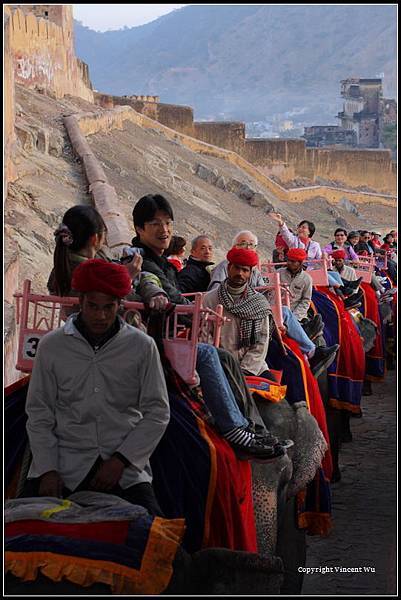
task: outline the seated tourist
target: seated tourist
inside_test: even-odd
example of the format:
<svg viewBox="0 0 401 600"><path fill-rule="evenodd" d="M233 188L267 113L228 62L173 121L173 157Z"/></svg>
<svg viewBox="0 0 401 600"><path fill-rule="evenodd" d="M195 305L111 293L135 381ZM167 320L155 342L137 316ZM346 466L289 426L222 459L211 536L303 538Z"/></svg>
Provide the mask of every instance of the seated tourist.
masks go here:
<svg viewBox="0 0 401 600"><path fill-rule="evenodd" d="M342 293L347 296L344 300L344 304L346 308L352 308L360 304L362 294L357 291L362 280L362 277L358 278L354 268L345 264L346 252L343 248L335 251L331 254L334 260L333 264L334 268L340 275L344 285L341 289Z"/></svg>
<svg viewBox="0 0 401 600"><path fill-rule="evenodd" d="M268 348L269 328L269 321L265 313L270 314L270 308L266 299L261 300L261 294L257 294L249 284L252 276L252 270L256 267L257 256L255 251L233 247L227 255L228 269L228 278L216 289L210 291L205 295L204 304L214 309L220 302L223 306L223 314L231 319L231 323L224 323L222 330L221 345L238 357L242 371L258 375L267 374L268 368L264 360ZM302 352L308 357L311 369L316 378L333 361L339 346L335 345L329 348L316 346L309 338L296 318L287 307L283 307L283 317L286 333L297 341ZM250 336L247 344L243 345L242 339L243 331L247 331ZM252 335L259 338L251 344L253 340Z"/></svg>
<svg viewBox="0 0 401 600"><path fill-rule="evenodd" d="M196 369L199 375L204 400L214 418L217 428L236 451L240 458L254 458L267 459L283 454L283 448L276 444L277 440L272 438L267 430L260 436L253 431L249 422L240 411L229 383L222 368L216 348L208 344L198 344ZM133 245L144 249L143 266L147 273L143 280L150 280L160 288L170 302L182 304L190 303L188 299L182 296L175 269L162 254L168 247L171 239L174 221L172 207L162 195L146 195L139 200L133 210L134 225L137 235L133 240Z"/></svg>
<svg viewBox="0 0 401 600"><path fill-rule="evenodd" d="M53 267L48 280L47 286L50 294L61 296L76 296L77 292L71 288L71 281L73 272L77 266L91 258L101 258L114 263L106 245L106 236L107 228L100 214L94 207L87 205L75 205L66 211L61 224L54 233L56 244L54 252ZM158 308L166 303L165 298L156 297L160 290L150 282L143 282L142 287L150 299L150 308ZM136 253L125 263L132 280L136 281L141 272L142 262L142 256ZM141 301L140 297L135 294L133 289L127 297L131 300ZM70 309L66 309L66 314L71 313Z"/></svg>
<svg viewBox="0 0 401 600"><path fill-rule="evenodd" d="M118 316L120 300L130 292L132 283L126 267L99 259L87 259L73 271L72 286L79 294L80 312L71 316L64 326L45 335L41 341L35 360L26 403L27 426L32 458L24 496L49 496L64 497L75 491L90 490L114 494L148 509L151 514L161 514L153 489L149 459L166 429L169 419L169 404L165 381L156 344L149 336L129 325Z"/></svg>
<svg viewBox="0 0 401 600"><path fill-rule="evenodd" d="M242 248L256 249L258 244L257 236L250 231L245 230L237 233L233 240L232 245L233 247ZM228 261L225 259L218 264L213 270L211 276L211 280L207 290L211 290L215 288L226 279L228 275L227 271ZM261 274L259 269L255 267L252 271L250 283L251 288L265 285L265 282Z"/></svg>
<svg viewBox="0 0 401 600"><path fill-rule="evenodd" d="M183 293L205 292L210 282L210 267L214 264L212 260L213 256L213 248L212 241L206 235L199 235L192 242L190 255L185 266L179 274L178 279L179 287Z"/></svg>
<svg viewBox="0 0 401 600"><path fill-rule="evenodd" d="M374 253L374 249L370 243L371 235L367 230L360 230L360 237L358 242L354 248L356 254L363 256L372 256Z"/></svg>
<svg viewBox="0 0 401 600"><path fill-rule="evenodd" d="M246 374L262 376L268 369L265 359L269 342L269 317L271 310L267 299L261 294L252 289L249 284L252 270L258 263L258 256L254 250L234 247L227 253L227 267L228 277L216 288L206 293L203 301L204 306L215 309L218 304L223 304L224 314L231 320L223 325L221 336L221 346L236 356L240 363L242 371Z"/></svg>
<svg viewBox="0 0 401 600"><path fill-rule="evenodd" d="M279 270L280 278L281 283L288 284L290 292L290 309L300 322L307 317L307 313L310 306L312 294L312 278L303 268L303 264L307 257L306 251L302 249L290 248L287 253L287 265Z"/></svg>
<svg viewBox="0 0 401 600"><path fill-rule="evenodd" d="M186 239L180 236L173 235L170 244L164 253L170 263L176 268L177 272L179 272L183 269L184 265L184 261L186 245L187 242Z"/></svg>
<svg viewBox="0 0 401 600"><path fill-rule="evenodd" d="M334 233L334 241L330 242L323 250L328 256L332 255L335 250L343 249L346 253L346 259L351 260L356 260L358 259L357 255L353 249L351 245L346 245L347 237L347 231L342 228L337 228Z"/></svg>
<svg viewBox="0 0 401 600"><path fill-rule="evenodd" d="M279 232L281 237L285 241L289 248L299 248L304 249L307 253L307 259L318 259L322 258L322 251L319 243L312 240L312 238L315 232L315 226L312 222L305 220L301 221L298 225L296 234L292 233L284 221L281 214L272 212L268 214L279 226Z"/></svg>
<svg viewBox="0 0 401 600"><path fill-rule="evenodd" d="M370 232L371 238L371 244L375 251L381 248L382 243L381 239L380 241L381 234L377 232Z"/></svg>

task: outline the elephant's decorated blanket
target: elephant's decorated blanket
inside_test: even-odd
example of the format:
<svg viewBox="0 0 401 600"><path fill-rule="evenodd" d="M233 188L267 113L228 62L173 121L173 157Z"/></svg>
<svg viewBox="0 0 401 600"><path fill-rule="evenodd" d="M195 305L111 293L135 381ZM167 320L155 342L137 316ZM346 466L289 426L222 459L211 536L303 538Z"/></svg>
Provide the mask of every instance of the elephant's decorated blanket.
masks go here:
<svg viewBox="0 0 401 600"><path fill-rule="evenodd" d="M201 399L189 390L183 382L177 378L173 381L174 374L170 372L168 376L168 384L171 415L169 424L163 437L151 458L151 464L154 477L153 483L158 500L165 515L170 518L185 517L187 528L183 543L184 549L191 553L203 548L218 547L253 552L257 551L256 531L253 510L251 469L249 462L239 460L227 442L216 433L213 427L208 424L200 405ZM177 392L171 391L174 384Z"/></svg>
<svg viewBox="0 0 401 600"><path fill-rule="evenodd" d="M7 501L5 509L5 561L6 571L25 581L34 581L40 573L56 582L64 579L86 587L96 583L108 584L114 594L159 594L168 586L173 570L173 561L183 536L185 527L183 519L169 520L150 516L144 508L133 505L113 495L94 492L77 492L65 500L54 498L26 498Z"/></svg>
<svg viewBox="0 0 401 600"><path fill-rule="evenodd" d="M329 445L329 438L325 413L323 403L317 382L308 366L296 341L286 336L283 339L287 353L287 356L283 356L276 341L271 340L267 357L269 366L283 371L282 381L287 387L287 394L286 398L290 405L294 405L298 403L305 403L309 411L316 420L327 444L327 449L323 457L321 465L317 470L314 479L308 483L305 490L297 495L298 505L298 524L310 534L316 534L327 535L332 528L330 479L332 474L332 460Z"/></svg>
<svg viewBox="0 0 401 600"><path fill-rule="evenodd" d="M362 283L360 287L363 293L362 305L360 310L364 317L371 319L375 324L377 328L377 333L373 348L366 353L366 379L372 381L383 381L385 373L385 335L379 308L378 299L372 287L366 283Z"/></svg>
<svg viewBox="0 0 401 600"><path fill-rule="evenodd" d="M317 312L321 314L324 324L324 330L323 335L328 346L339 343L340 347L334 362L328 368L328 378L329 402L333 407L346 410L359 415L363 381L365 373L365 356L362 339L353 321L351 316L345 308L341 299L326 288L319 288L318 290L314 289L312 295L312 301Z"/></svg>

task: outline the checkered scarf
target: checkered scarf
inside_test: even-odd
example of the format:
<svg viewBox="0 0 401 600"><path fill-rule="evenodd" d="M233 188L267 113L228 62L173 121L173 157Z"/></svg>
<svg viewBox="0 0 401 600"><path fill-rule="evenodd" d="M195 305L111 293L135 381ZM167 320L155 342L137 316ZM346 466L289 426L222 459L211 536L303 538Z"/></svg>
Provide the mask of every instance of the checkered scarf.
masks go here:
<svg viewBox="0 0 401 600"><path fill-rule="evenodd" d="M218 289L218 300L226 310L241 320L240 329L240 336L238 348L249 347L253 345L259 341L262 327L262 321L270 312L270 308L267 299L261 294L257 292L247 285L245 291L240 300L235 301L229 293L227 289L227 280L222 282Z"/></svg>

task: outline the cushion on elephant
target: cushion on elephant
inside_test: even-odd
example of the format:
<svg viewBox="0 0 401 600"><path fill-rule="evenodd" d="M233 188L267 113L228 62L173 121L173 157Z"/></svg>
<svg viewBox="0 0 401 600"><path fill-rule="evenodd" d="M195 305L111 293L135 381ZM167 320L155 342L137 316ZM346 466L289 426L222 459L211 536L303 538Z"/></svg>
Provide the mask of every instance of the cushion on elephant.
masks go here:
<svg viewBox="0 0 401 600"><path fill-rule="evenodd" d="M6 502L5 560L6 570L23 581L34 581L40 573L56 582L66 579L71 582L86 587L99 583L109 585L113 593L140 594L160 594L167 586L171 577L174 558L183 536L185 527L183 519L169 520L150 516L145 509L133 505L112 495L93 492L79 492L64 500L53 498L18 499ZM93 514L88 520L88 512Z"/></svg>

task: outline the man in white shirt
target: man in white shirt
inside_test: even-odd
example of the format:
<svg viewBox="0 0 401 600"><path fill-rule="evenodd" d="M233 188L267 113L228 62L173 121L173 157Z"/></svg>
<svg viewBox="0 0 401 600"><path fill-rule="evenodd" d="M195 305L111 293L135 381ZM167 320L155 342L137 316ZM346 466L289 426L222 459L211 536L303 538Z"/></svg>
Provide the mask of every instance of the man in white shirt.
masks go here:
<svg viewBox="0 0 401 600"><path fill-rule="evenodd" d="M156 344L148 335L129 325L117 315L121 299L129 293L132 283L126 267L98 259L89 259L74 269L72 286L80 295L80 312L71 316L64 326L47 334L40 342L28 391L26 410L28 417L27 428L32 454L32 462L24 495L56 496L61 497L79 489L113 493L135 504L142 505L153 514L161 514L151 483L152 477L149 460L168 424L170 412L167 390Z"/></svg>

